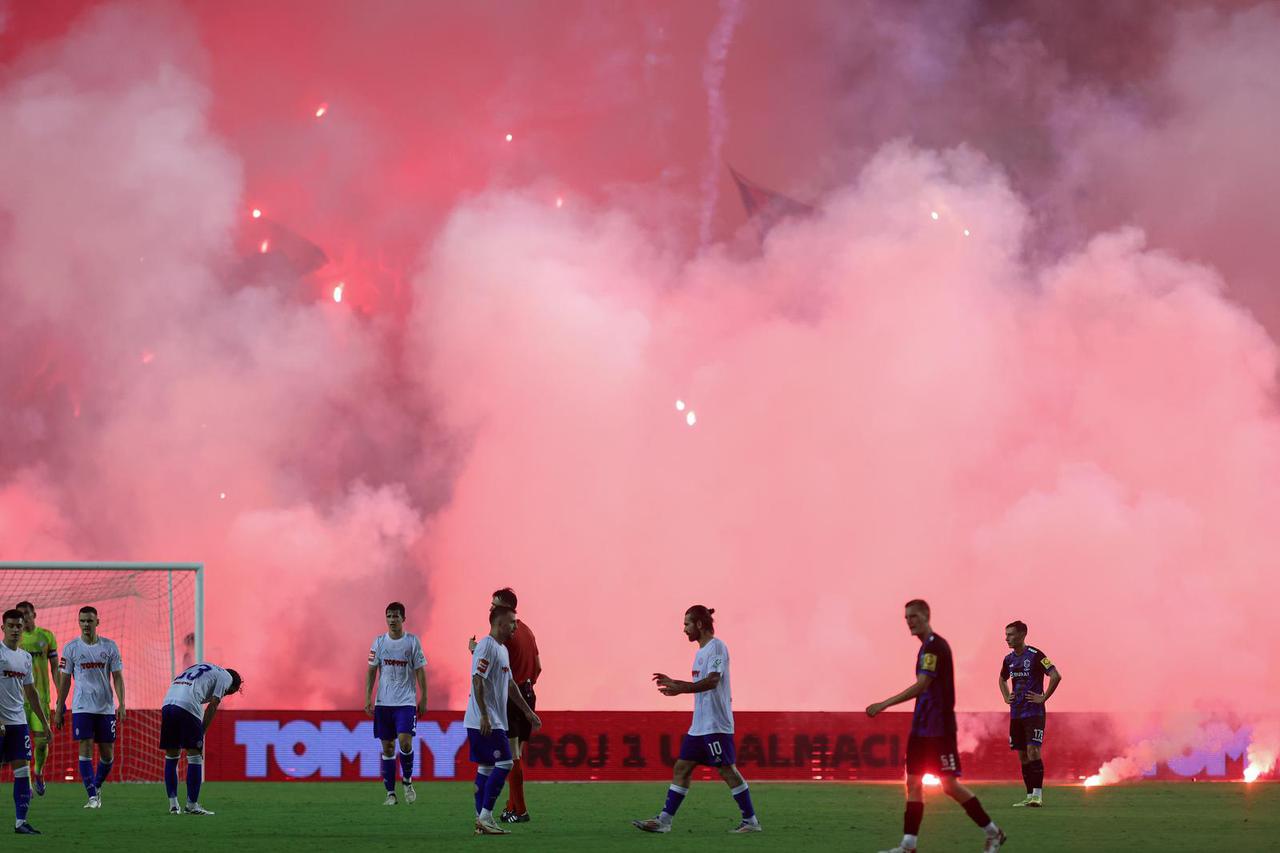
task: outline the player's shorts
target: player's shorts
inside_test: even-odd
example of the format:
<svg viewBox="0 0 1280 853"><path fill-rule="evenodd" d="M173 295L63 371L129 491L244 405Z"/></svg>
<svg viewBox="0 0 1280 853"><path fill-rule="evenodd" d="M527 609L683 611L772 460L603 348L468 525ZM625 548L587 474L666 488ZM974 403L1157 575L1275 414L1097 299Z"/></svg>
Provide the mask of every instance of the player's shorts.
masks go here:
<svg viewBox="0 0 1280 853"><path fill-rule="evenodd" d="M41 723L39 718L31 707L24 704L24 708L29 732L35 739L42 739L47 737L48 733L46 729ZM46 699L45 701L46 720L51 718L50 711Z"/></svg>
<svg viewBox="0 0 1280 853"><path fill-rule="evenodd" d="M509 698L507 706L508 729L510 737L522 742L527 742L532 733L532 725L517 704ZM525 684L517 687L532 711L536 709L536 697L532 685Z"/></svg>
<svg viewBox="0 0 1280 853"><path fill-rule="evenodd" d="M96 743L114 743L116 739L116 718L115 714L79 713L72 713L72 719L73 739L77 741L92 740Z"/></svg>
<svg viewBox="0 0 1280 853"><path fill-rule="evenodd" d="M26 725L6 724L4 734L0 738L0 763L7 763L17 761L31 761L31 733Z"/></svg>
<svg viewBox="0 0 1280 853"><path fill-rule="evenodd" d="M1010 749L1020 751L1025 749L1030 745L1043 746L1046 716L1036 716L1018 719L1011 719L1010 723L1009 734Z"/></svg>
<svg viewBox="0 0 1280 853"><path fill-rule="evenodd" d="M178 705L165 705L162 710L161 725L159 744L161 749L168 750L180 749L193 750L202 750L204 738L203 721Z"/></svg>
<svg viewBox="0 0 1280 853"><path fill-rule="evenodd" d="M500 761L511 761L512 757L507 730L494 728L488 735L482 735L478 729L467 728L470 756L470 760L477 765L486 766L492 766Z"/></svg>
<svg viewBox="0 0 1280 853"><path fill-rule="evenodd" d="M374 734L377 739L389 741L397 738L398 734L405 733L416 736L416 706L412 705L402 706L374 706Z"/></svg>
<svg viewBox="0 0 1280 853"><path fill-rule="evenodd" d="M961 767L955 734L933 738L911 734L908 739L906 763L906 773L910 776L917 776L929 773L940 776L960 777Z"/></svg>
<svg viewBox="0 0 1280 853"><path fill-rule="evenodd" d="M714 733L705 735L693 735L687 734L683 737L678 758L685 761L692 761L702 765L718 766L732 766L736 764L736 751L734 735L729 733Z"/></svg>

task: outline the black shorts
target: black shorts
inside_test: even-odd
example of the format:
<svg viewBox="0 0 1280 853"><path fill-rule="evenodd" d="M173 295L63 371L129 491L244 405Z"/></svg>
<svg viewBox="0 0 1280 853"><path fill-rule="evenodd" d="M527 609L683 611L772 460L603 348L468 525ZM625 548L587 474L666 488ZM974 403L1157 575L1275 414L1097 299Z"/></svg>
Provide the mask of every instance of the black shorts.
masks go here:
<svg viewBox="0 0 1280 853"><path fill-rule="evenodd" d="M510 738L516 739L521 742L527 742L532 732L532 726L519 706L509 697L507 706L508 733ZM536 708L536 696L531 684L522 684L517 686L531 710Z"/></svg>
<svg viewBox="0 0 1280 853"><path fill-rule="evenodd" d="M955 734L938 737L924 737L911 734L908 740L907 747L906 770L907 774L917 776L929 773L940 776L950 776L957 777L961 775L961 767Z"/></svg>
<svg viewBox="0 0 1280 853"><path fill-rule="evenodd" d="M1043 746L1046 717L1040 716L1017 719L1011 719L1009 733L1010 749L1020 751L1024 750L1030 745Z"/></svg>

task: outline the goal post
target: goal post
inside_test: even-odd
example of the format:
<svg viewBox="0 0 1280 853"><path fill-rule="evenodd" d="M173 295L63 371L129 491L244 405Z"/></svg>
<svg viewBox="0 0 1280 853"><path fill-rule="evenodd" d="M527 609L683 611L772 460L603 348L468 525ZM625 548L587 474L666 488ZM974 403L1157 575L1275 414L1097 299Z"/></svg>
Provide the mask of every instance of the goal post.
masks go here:
<svg viewBox="0 0 1280 853"><path fill-rule="evenodd" d="M50 630L55 636L59 658L67 644L80 636L78 619L80 607L90 605L99 610L99 634L113 640L120 646L125 684L127 718L118 725L112 781L161 781L164 767L158 747L160 706L173 677L204 657L204 563L118 562L54 562L0 561L0 609L8 610L21 601L31 601L36 611L36 626ZM72 681L63 730L51 732L49 757L43 774L48 782L78 781L75 744L71 740L70 712L76 687ZM50 679L50 706L56 705L56 682ZM48 671L48 659L34 662Z"/></svg>

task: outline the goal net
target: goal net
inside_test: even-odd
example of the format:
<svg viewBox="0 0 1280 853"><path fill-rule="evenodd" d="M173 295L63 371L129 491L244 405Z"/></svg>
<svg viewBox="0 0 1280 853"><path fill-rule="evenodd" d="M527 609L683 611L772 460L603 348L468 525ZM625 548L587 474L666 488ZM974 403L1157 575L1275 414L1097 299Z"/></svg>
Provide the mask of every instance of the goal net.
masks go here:
<svg viewBox="0 0 1280 853"><path fill-rule="evenodd" d="M53 632L59 654L70 641L80 636L78 613L83 605L96 607L100 621L98 634L116 641L122 654L126 699L126 719L118 724L112 781L162 781L163 761L158 745L161 701L175 675L203 657L203 564L115 563L28 563L0 562L0 606L7 611L23 600L34 604L37 626ZM71 737L70 710L74 702L75 681L70 686L63 729L52 731L44 774L46 782L79 782L76 746ZM56 705L56 680L49 678L50 706ZM46 659L34 661L48 671L49 663Z"/></svg>

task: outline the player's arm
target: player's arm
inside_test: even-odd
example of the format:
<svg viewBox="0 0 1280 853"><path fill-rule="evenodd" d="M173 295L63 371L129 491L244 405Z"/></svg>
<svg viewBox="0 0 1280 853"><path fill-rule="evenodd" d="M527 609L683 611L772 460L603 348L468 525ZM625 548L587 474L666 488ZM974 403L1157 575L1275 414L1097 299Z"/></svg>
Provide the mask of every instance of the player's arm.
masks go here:
<svg viewBox="0 0 1280 853"><path fill-rule="evenodd" d="M1062 679L1060 672L1055 665L1048 673L1049 677L1048 685L1044 693L1040 694L1032 694L1028 696L1028 701L1034 704L1044 704L1053 695Z"/></svg>
<svg viewBox="0 0 1280 853"><path fill-rule="evenodd" d="M210 698L205 710L202 721L203 731L207 733L214 719L220 703L220 698L215 696Z"/></svg>
<svg viewBox="0 0 1280 853"><path fill-rule="evenodd" d="M23 684L24 695L29 707L36 716L41 722L46 731L50 728L45 705L41 700L32 683Z"/></svg>
<svg viewBox="0 0 1280 853"><path fill-rule="evenodd" d="M427 708L427 679L425 665L415 670L415 676L417 684L419 698L417 706L417 713L422 714L426 712Z"/></svg>
<svg viewBox="0 0 1280 853"><path fill-rule="evenodd" d="M123 722L125 718L126 714L125 685L122 670L115 670L112 674L112 678L115 689L118 704L117 713L117 722Z"/></svg>
<svg viewBox="0 0 1280 853"><path fill-rule="evenodd" d="M510 678L508 688L508 694L510 698L524 714L535 731L541 727L541 720L528 704L522 693L513 678Z"/></svg>
<svg viewBox="0 0 1280 853"><path fill-rule="evenodd" d="M890 707L908 701L917 697L925 691L933 680L933 676L926 673L919 673L915 684L881 702L870 705L866 708L866 712L869 717L873 717Z"/></svg>
<svg viewBox="0 0 1280 853"><path fill-rule="evenodd" d="M472 677L472 689L475 700L480 711L480 733L487 736L492 730L490 719L488 715L487 706L485 699L485 693L484 678L478 673L474 673Z"/></svg>
<svg viewBox="0 0 1280 853"><path fill-rule="evenodd" d="M370 664L367 670L366 679L366 690L365 688L366 699L364 708L365 712L368 716L373 716L373 691L378 671L378 667L374 664Z"/></svg>
<svg viewBox="0 0 1280 853"><path fill-rule="evenodd" d="M1001 693L1006 704L1012 704L1013 699L1013 695L1007 683L1009 677L1008 666L1007 662L1002 664L999 676L999 685Z"/></svg>
<svg viewBox="0 0 1280 853"><path fill-rule="evenodd" d="M59 672L59 657L56 644L56 638L51 632L48 634L49 646L47 650L48 665L50 669L51 683L57 683L57 676Z"/></svg>
<svg viewBox="0 0 1280 853"><path fill-rule="evenodd" d="M535 653L534 661L533 680L534 682L539 678L542 671L542 668L539 655Z"/></svg>
<svg viewBox="0 0 1280 853"><path fill-rule="evenodd" d="M680 681L673 679L661 673L655 673L651 679L657 684L659 690L663 695L672 696L689 693L700 693L715 689L721 681L721 674L717 672L711 672L705 677L696 682Z"/></svg>
<svg viewBox="0 0 1280 853"><path fill-rule="evenodd" d="M58 728L62 728L66 707L66 699L71 679L70 674L60 670L57 676L55 683L57 687L57 697L54 715L53 725Z"/></svg>

